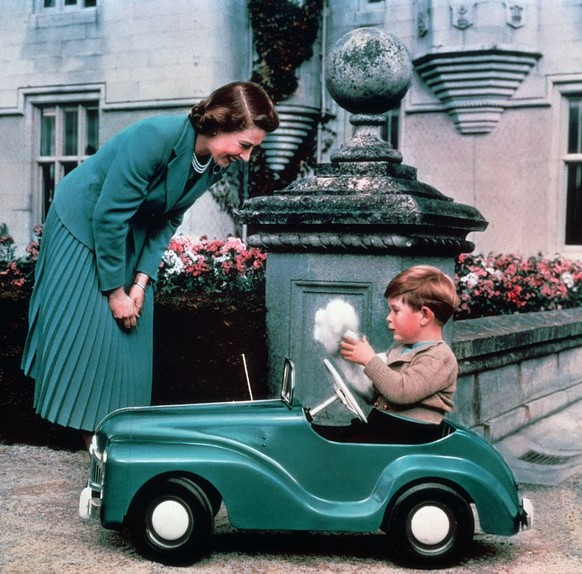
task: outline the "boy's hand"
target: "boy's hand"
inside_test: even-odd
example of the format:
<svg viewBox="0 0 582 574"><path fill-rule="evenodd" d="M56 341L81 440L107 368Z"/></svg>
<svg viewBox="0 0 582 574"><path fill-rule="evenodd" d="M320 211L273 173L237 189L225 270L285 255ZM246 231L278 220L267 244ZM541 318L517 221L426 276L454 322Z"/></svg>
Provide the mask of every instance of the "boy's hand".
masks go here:
<svg viewBox="0 0 582 574"><path fill-rule="evenodd" d="M344 336L340 344L340 353L343 358L349 361L357 363L365 367L367 364L376 354L365 336L360 340L348 336Z"/></svg>

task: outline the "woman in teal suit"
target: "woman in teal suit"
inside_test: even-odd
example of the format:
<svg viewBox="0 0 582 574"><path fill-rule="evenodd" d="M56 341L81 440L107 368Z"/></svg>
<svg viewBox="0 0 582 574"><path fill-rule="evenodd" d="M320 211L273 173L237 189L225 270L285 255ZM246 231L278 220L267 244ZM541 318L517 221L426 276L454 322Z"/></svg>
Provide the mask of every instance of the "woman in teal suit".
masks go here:
<svg viewBox="0 0 582 574"><path fill-rule="evenodd" d="M278 118L272 102L262 88L250 82L237 82L221 87L192 108L188 116L160 116L140 121L119 133L60 182L46 220L29 313L29 331L22 362L24 372L35 379L34 407L40 416L56 424L81 430L87 443L100 419L117 408L150 404L152 383L153 295L147 284L155 279L162 255L187 210L210 186L221 178L224 169L235 161L248 161L253 148L261 143L265 135L278 127Z"/></svg>

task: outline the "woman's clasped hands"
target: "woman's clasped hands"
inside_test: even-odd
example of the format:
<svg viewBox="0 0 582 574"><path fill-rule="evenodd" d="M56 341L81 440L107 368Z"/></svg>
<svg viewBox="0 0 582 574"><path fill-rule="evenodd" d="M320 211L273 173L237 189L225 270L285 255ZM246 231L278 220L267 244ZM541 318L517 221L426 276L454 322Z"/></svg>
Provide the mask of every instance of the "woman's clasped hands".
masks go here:
<svg viewBox="0 0 582 574"><path fill-rule="evenodd" d="M109 292L107 296L110 309L113 317L121 328L129 330L135 327L143 307L145 296L145 288L147 284L147 278L137 277L135 281L131 286L127 294L123 287L119 287Z"/></svg>

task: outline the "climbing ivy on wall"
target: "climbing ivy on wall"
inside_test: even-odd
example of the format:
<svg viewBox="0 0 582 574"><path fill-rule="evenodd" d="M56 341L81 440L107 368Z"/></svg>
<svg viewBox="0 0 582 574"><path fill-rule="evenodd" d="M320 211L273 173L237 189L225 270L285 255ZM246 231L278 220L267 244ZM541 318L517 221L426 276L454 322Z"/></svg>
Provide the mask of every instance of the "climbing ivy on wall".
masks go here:
<svg viewBox="0 0 582 574"><path fill-rule="evenodd" d="M253 34L254 46L257 56L254 63L251 80L262 86L277 104L282 102L294 93L298 85L296 71L302 64L313 56L313 45L318 36L324 0L248 0L248 8ZM249 188L251 196L272 194L276 190L284 188L297 178L302 166L313 154L313 138L309 138L298 151L295 157L283 173L275 173L267 167L265 155L260 151L251 161L249 167Z"/></svg>
<svg viewBox="0 0 582 574"><path fill-rule="evenodd" d="M251 80L263 86L277 104L291 96L297 87L298 81L295 72L302 64L313 56L313 44L318 36L323 0L249 0L248 6L257 58L254 64Z"/></svg>

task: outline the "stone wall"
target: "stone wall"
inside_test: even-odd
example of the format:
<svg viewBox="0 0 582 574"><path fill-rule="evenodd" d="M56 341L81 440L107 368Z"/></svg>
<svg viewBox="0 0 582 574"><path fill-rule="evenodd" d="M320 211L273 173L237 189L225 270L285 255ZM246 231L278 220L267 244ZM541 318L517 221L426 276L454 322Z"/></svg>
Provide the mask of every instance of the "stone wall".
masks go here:
<svg viewBox="0 0 582 574"><path fill-rule="evenodd" d="M458 409L454 418L495 442L524 426L557 411L582 398L582 309L575 309L518 315L509 315L454 322L453 348L459 361L459 376L456 402Z"/></svg>

